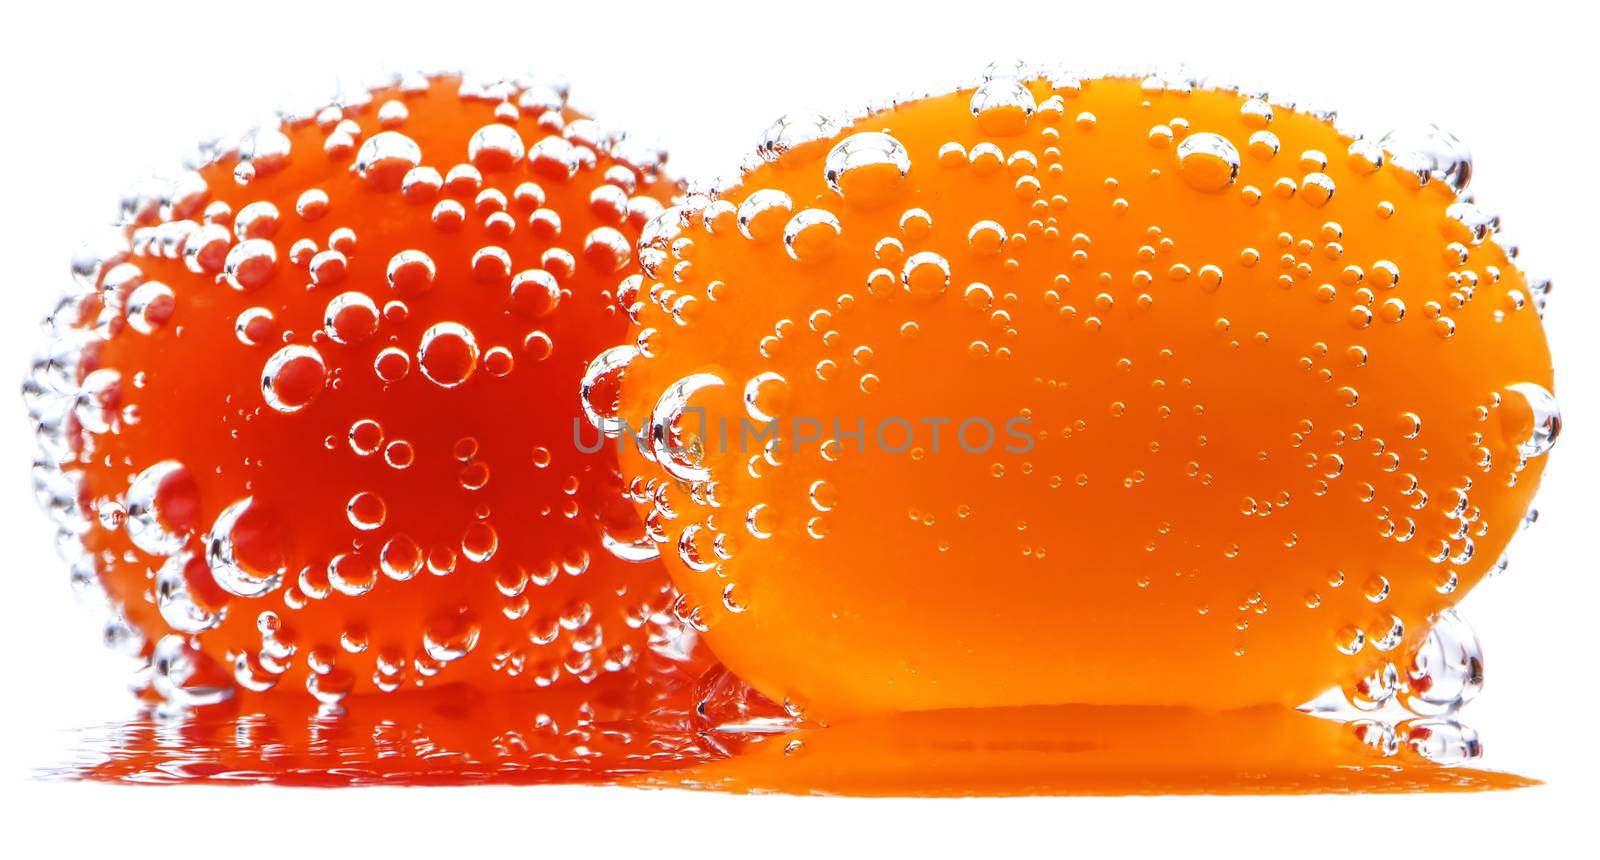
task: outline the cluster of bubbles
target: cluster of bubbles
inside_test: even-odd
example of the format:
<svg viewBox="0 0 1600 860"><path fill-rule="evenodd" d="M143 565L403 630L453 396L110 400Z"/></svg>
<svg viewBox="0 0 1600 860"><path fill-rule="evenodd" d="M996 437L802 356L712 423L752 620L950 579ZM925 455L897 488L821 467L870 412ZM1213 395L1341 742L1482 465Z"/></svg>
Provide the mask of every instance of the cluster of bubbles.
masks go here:
<svg viewBox="0 0 1600 860"><path fill-rule="evenodd" d="M368 649L366 630L347 629L336 649L298 644L286 614L331 594L361 596L385 578L404 582L423 570L446 576L461 558L480 564L495 556L500 535L485 519L468 524L458 547L423 548L402 532L387 536L375 565L352 551L293 574L278 532L285 526L247 494L229 502L210 524L195 521L199 491L188 466L174 459L144 466L118 497L90 499L82 466L95 458L96 438L149 417L121 404L124 386L143 386L143 375L93 365L100 345L117 337L150 335L169 326L185 295L145 275L142 259L178 260L192 274L247 296L265 290L294 269L327 298L320 332L292 343L266 301L237 315L233 333L244 347L270 346L260 367L260 402L273 413L289 415L310 407L351 371L334 351L371 342L385 325L408 319L411 304L434 288L440 265L419 248L394 253L382 270L391 294L382 300L348 281L363 238L346 226L329 230L326 241L278 241L287 219L316 224L339 204L322 187L304 190L289 213L264 200L234 209L212 196L204 170L233 160L232 182L248 188L305 157L287 131L313 126L323 132L323 156L347 167L368 188L432 210L428 219L439 232L456 232L469 217L481 221L490 241L471 255L475 280L504 286L508 311L536 320L552 313L563 296L562 282L582 263L610 274L632 264L632 246L621 228L635 230L663 207L641 187L660 180L665 152L566 113L566 84L534 78L460 80L461 99L494 105L495 120L470 136L466 161L440 173L405 130L408 98L427 92L438 77L403 73L305 110L288 110L235 143L206 140L176 177L148 182L122 200L119 224L73 260L71 286L44 322L47 341L24 383L24 398L36 429L35 489L58 531L57 547L71 567L74 586L106 606L105 640L146 663L150 686L173 708L209 704L229 696L234 687L269 690L298 658L308 667L307 690L331 709L356 686L351 674L337 666L337 650L356 655ZM370 372L390 386L414 372L442 390L461 386L476 374L510 375L520 355L505 347L481 345L471 327L447 319L426 328L412 351L393 346L378 351ZM534 625L532 645L550 644L565 634L565 659L535 661L519 648L496 654L495 668L546 685L567 674L586 679L628 666L637 656L628 645L602 648L601 626L588 604L578 600ZM477 648L481 630L472 617L441 615L423 632L415 653L377 652L373 684L386 691L430 677ZM104 564L148 564L155 570L151 596L170 632L151 645L99 583ZM197 646L198 637L270 594L282 596L282 609L258 611L259 649L230 653L231 665L219 673ZM546 188L593 169L599 180L588 202L601 223L565 249L561 215L546 206ZM512 564L497 586L513 621L530 612L530 587L584 572L588 555L578 550L536 572ZM408 469L417 455L410 441L386 436L377 420L360 420L350 427L348 445L358 456L378 456L394 470ZM383 529L388 505L378 492L362 492L349 499L347 517L358 533ZM519 230L547 245L537 267L514 273L505 240ZM83 539L95 527L123 532L138 552L111 559L87 550ZM461 488L477 490L489 481L488 465L470 454L461 458ZM550 335L534 330L522 345L521 358L536 361L550 355ZM501 189L490 179L515 167L532 178ZM656 613L646 602L637 621L645 626ZM196 584L215 585L218 594L197 595ZM652 629L652 636L672 640L672 631ZM399 95L375 104L379 90Z"/></svg>
<svg viewBox="0 0 1600 860"><path fill-rule="evenodd" d="M1474 729L1459 721L1459 711L1478 695L1484 683L1484 660L1481 645L1473 629L1454 609L1440 611L1432 620L1432 626L1403 662L1404 669L1389 661L1346 690L1333 688L1300 709L1314 715L1344 722L1355 737L1381 757L1409 755L1443 766L1462 765L1482 756L1482 745Z"/></svg>

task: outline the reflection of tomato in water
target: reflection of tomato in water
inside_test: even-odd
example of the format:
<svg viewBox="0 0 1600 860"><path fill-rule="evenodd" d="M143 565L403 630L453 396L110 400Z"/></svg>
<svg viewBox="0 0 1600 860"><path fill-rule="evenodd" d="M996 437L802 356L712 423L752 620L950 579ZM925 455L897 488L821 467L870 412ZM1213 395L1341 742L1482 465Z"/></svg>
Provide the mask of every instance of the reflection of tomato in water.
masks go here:
<svg viewBox="0 0 1600 860"><path fill-rule="evenodd" d="M1020 81L999 74L975 90L911 101L840 127L818 117L789 117L772 127L759 165L704 206L646 228L643 277L623 288L637 302L637 350L623 349L621 418L635 427L653 417L651 461L630 453L623 462L692 617L722 661L765 693L821 713L1054 703L1299 704L1340 679L1371 700L1386 696L1433 619L1493 567L1526 512L1560 419L1549 396L1551 365L1536 307L1544 300L1493 238L1496 223L1457 195L1464 171L1345 136L1321 118L1229 91L1148 86L1136 80ZM820 443L701 436L699 409L709 429L774 418L785 435L807 420L829 426ZM1008 451L1004 431L985 449L982 422L999 431L1011 420L1027 425L1032 448ZM899 426L878 445L875 429L902 420L916 429L911 449L898 454ZM971 448L954 444L964 420Z"/></svg>
<svg viewBox="0 0 1600 860"><path fill-rule="evenodd" d="M403 78L338 106L289 119L126 209L128 248L80 266L81 293L53 317L60 340L29 386L48 442L65 444L64 475L42 466L63 524L81 531L87 562L132 627L157 641L158 689L204 701L203 682L253 689L309 687L327 702L347 693L462 681L486 687L533 687L620 670L639 657L671 591L656 561L624 562L617 554L641 557L638 519L620 495L615 460L574 450L578 379L593 354L622 336L626 322L613 300L641 226L675 190L660 174L661 154L614 135L566 107L564 86ZM64 407L48 393L58 371L83 394Z"/></svg>

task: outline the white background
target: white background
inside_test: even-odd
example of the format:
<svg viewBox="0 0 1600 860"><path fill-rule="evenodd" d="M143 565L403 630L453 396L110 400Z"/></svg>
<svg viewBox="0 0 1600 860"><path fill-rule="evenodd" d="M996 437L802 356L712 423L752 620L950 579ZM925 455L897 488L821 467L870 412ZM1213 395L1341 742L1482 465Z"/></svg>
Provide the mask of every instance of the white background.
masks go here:
<svg viewBox="0 0 1600 860"><path fill-rule="evenodd" d="M1432 120L1458 133L1477 157L1473 190L1523 245L1523 265L1556 281L1547 320L1566 425L1539 499L1540 523L1513 545L1511 570L1464 603L1488 650L1488 689L1464 716L1484 735L1491 765L1547 779L1545 788L1479 796L868 801L726 796L587 788L430 790L147 789L30 782L29 769L49 764L61 729L124 716L123 664L99 648L94 630L75 606L28 487L29 433L19 400L0 413L0 527L8 549L0 605L0 649L6 669L0 727L0 836L10 857L47 849L326 854L356 845L402 858L456 847L468 858L489 844L512 853L855 854L874 844L979 856L1209 854L1286 856L1533 850L1533 856L1595 855L1597 668L1595 514L1597 342L1596 128L1593 23L1553 4L1398 3L1277 3L1253 8L1221 2L906 3L903 9L816 0L754 0L721 8L576 0L553 9L533 0L489 6L458 0L429 5L211 1L206 3L34 4L6 11L0 44L0 380L19 380L79 236L112 216L119 193L140 175L170 168L191 141L220 130L238 130L289 94L374 70L419 67L565 71L578 106L667 143L680 176L708 176L734 167L769 121L784 112L943 85L1002 57L1110 68L1183 63L1199 75L1265 85L1280 97L1328 104L1377 131L1398 120Z"/></svg>

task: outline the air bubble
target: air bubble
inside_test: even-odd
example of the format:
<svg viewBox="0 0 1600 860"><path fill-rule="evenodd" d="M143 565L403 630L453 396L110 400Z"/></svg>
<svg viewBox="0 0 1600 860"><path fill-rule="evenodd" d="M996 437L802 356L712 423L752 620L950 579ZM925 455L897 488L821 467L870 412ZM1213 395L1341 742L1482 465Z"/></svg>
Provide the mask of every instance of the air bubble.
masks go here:
<svg viewBox="0 0 1600 860"><path fill-rule="evenodd" d="M323 321L324 330L335 343L346 345L357 343L373 335L378 328L379 314L376 303L363 292L344 292L330 300L325 310Z"/></svg>
<svg viewBox="0 0 1600 860"><path fill-rule="evenodd" d="M628 366L640 353L635 347L623 345L610 348L600 353L587 367L580 381L579 392L581 407L590 423L609 437L618 437L627 428L620 415L621 410L620 397L622 380Z"/></svg>
<svg viewBox="0 0 1600 860"><path fill-rule="evenodd" d="M769 240L780 236L793 208L792 202L788 194L776 189L761 189L751 194L737 209L737 221L740 232L747 238L754 240Z"/></svg>
<svg viewBox="0 0 1600 860"><path fill-rule="evenodd" d="M651 417L650 443L657 460L668 473L681 480L693 482L706 481L710 472L700 464L704 453L697 444L698 440L685 435L684 429L679 427L691 397L701 390L725 385L724 381L712 373L699 373L681 379L671 385L658 400Z"/></svg>
<svg viewBox="0 0 1600 860"><path fill-rule="evenodd" d="M746 411L752 420L765 424L771 423L782 410L788 391L788 383L779 373L769 371L757 375L749 380L744 389L743 397Z"/></svg>
<svg viewBox="0 0 1600 860"><path fill-rule="evenodd" d="M126 315L129 326L137 332L148 335L165 326L172 316L176 306L173 290L164 284L153 281L146 281L134 289L127 298Z"/></svg>
<svg viewBox="0 0 1600 860"><path fill-rule="evenodd" d="M1483 685L1483 653L1476 634L1457 612L1452 609L1439 612L1432 627L1413 655L1406 673L1406 690L1402 698L1408 710L1424 716L1445 716L1453 713L1476 697Z"/></svg>
<svg viewBox="0 0 1600 860"><path fill-rule="evenodd" d="M236 596L250 598L270 593L279 587L286 569L276 519L255 505L252 497L245 497L228 506L216 519L206 539L206 561L217 584L226 591Z"/></svg>
<svg viewBox="0 0 1600 860"><path fill-rule="evenodd" d="M1239 153L1233 144L1225 138L1214 133L1202 132L1186 136L1177 148L1180 173L1191 186L1202 191L1214 192L1226 189L1237 180L1240 167Z"/></svg>
<svg viewBox="0 0 1600 860"><path fill-rule="evenodd" d="M939 254L927 251L914 254L907 259L902 268L901 282L906 292L915 297L927 299L941 295L948 286L950 278L950 268L948 262Z"/></svg>
<svg viewBox="0 0 1600 860"><path fill-rule="evenodd" d="M765 130L758 146L758 153L764 161L786 167L792 167L821 157L826 149L825 144L839 132L838 124L826 117L818 114L790 114L780 118Z"/></svg>
<svg viewBox="0 0 1600 860"><path fill-rule="evenodd" d="M280 413L295 413L306 407L323 391L327 384L326 368L320 353L313 347L302 345L289 345L280 349L269 358L264 367L261 384L262 393L268 405Z"/></svg>
<svg viewBox="0 0 1600 860"><path fill-rule="evenodd" d="M385 575L397 581L405 581L411 579L421 570L423 563L423 554L419 545L407 535L400 534L390 538L381 549L379 555L380 567Z"/></svg>
<svg viewBox="0 0 1600 860"><path fill-rule="evenodd" d="M421 164L422 155L421 150L415 141L401 133L392 131L383 131L367 139L358 150L354 165L355 171L368 186L378 191L390 191L400 188L407 173Z"/></svg>
<svg viewBox="0 0 1600 860"><path fill-rule="evenodd" d="M1025 85L1015 79L995 78L985 82L974 91L969 104L970 111L977 121L980 129L985 133L999 135L1013 135L1021 132L1035 111L1037 106L1034 96Z"/></svg>
<svg viewBox="0 0 1600 860"><path fill-rule="evenodd" d="M886 203L900 192L911 166L910 158L904 146L890 135L879 132L861 132L847 137L832 148L825 159L824 177L829 187L852 204L870 206Z"/></svg>
<svg viewBox="0 0 1600 860"><path fill-rule="evenodd" d="M352 526L363 531L370 531L381 527L386 520L387 508L383 498L375 493L362 491L357 493L350 498L346 506L347 517Z"/></svg>
<svg viewBox="0 0 1600 860"><path fill-rule="evenodd" d="M417 355L418 367L426 378L444 388L454 388L466 382L476 369L479 357L479 349L472 331L456 322L442 322L431 327L423 333Z"/></svg>
<svg viewBox="0 0 1600 860"><path fill-rule="evenodd" d="M277 264L277 254L275 246L266 239L251 239L239 243L229 250L224 261L223 272L227 282L234 290L247 291L261 288L273 277Z"/></svg>
<svg viewBox="0 0 1600 860"><path fill-rule="evenodd" d="M193 594L190 585L192 579L211 578L203 560L188 553L183 553L169 558L157 571L154 588L157 605L164 621L175 630L187 634L195 634L213 628L226 617L226 607L213 610L201 604Z"/></svg>
<svg viewBox="0 0 1600 860"><path fill-rule="evenodd" d="M131 542L140 549L153 555L170 555L181 549L187 541L188 533L197 523L199 515L199 489L188 469L176 460L165 460L145 469L135 477L123 499L125 513L124 524Z"/></svg>
<svg viewBox="0 0 1600 860"><path fill-rule="evenodd" d="M841 233L841 226L838 218L826 210L818 209L805 209L794 215L784 227L783 240L788 256L797 261L812 261L826 256Z"/></svg>
<svg viewBox="0 0 1600 860"><path fill-rule="evenodd" d="M525 152L524 142L515 129L505 124L494 123L485 126L473 134L468 143L468 157L474 166L485 172L498 172L507 170L523 159Z"/></svg>
<svg viewBox="0 0 1600 860"><path fill-rule="evenodd" d="M1546 388L1534 383L1519 383L1506 388L1515 396L1507 399L1502 407L1507 437L1516 443L1520 454L1525 458L1542 456L1550 451L1560 434L1562 423L1560 407L1553 395Z"/></svg>
<svg viewBox="0 0 1600 860"><path fill-rule="evenodd" d="M403 296L414 296L428 291L432 288L436 273L436 268L432 259L424 252L417 250L406 250L398 253L392 257L387 266L386 275L389 286Z"/></svg>
<svg viewBox="0 0 1600 860"><path fill-rule="evenodd" d="M1378 143L1381 147L1394 155L1396 164L1413 171L1422 170L1432 177L1439 179L1459 194L1469 186L1472 175L1472 157L1466 146L1455 136L1435 125L1428 124L1392 131L1382 137Z"/></svg>

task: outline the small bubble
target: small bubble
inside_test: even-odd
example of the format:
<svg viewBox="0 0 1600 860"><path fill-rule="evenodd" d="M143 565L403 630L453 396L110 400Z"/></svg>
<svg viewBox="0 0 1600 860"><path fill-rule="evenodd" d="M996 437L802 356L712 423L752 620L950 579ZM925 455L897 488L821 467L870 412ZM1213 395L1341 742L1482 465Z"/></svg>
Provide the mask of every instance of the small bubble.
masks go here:
<svg viewBox="0 0 1600 860"><path fill-rule="evenodd" d="M266 403L275 410L282 413L298 412L312 402L327 386L327 371L321 355L315 348L303 345L289 345L280 349L269 358L263 369L261 387Z"/></svg>
<svg viewBox="0 0 1600 860"><path fill-rule="evenodd" d="M432 326L423 333L417 354L418 367L426 378L443 388L454 388L466 382L476 369L479 357L479 349L472 331L459 323L445 322Z"/></svg>
<svg viewBox="0 0 1600 860"><path fill-rule="evenodd" d="M1180 173L1191 186L1199 190L1212 192L1224 190L1237 180L1240 167L1239 153L1232 143L1222 136L1206 132L1190 134L1176 147Z"/></svg>
<svg viewBox="0 0 1600 860"><path fill-rule="evenodd" d="M370 492L358 492L349 499L346 508L348 520L355 528L365 531L373 530L382 526L386 518L387 509L384 500L378 494Z"/></svg>
<svg viewBox="0 0 1600 860"><path fill-rule="evenodd" d="M1036 100L1029 89L1022 83L1013 79L997 78L986 81L974 91L969 104L970 111L978 123L980 129L987 134L1012 135L1020 133L1025 127L1037 108Z"/></svg>
<svg viewBox="0 0 1600 860"><path fill-rule="evenodd" d="M901 282L906 292L918 298L932 298L941 295L948 286L950 278L950 268L948 262L937 253L925 251L914 254L907 259L902 269Z"/></svg>
<svg viewBox="0 0 1600 860"><path fill-rule="evenodd" d="M383 131L367 139L358 150L354 165L355 171L368 186L378 191L391 191L399 188L407 172L419 165L422 158L421 150L414 140L398 132Z"/></svg>

